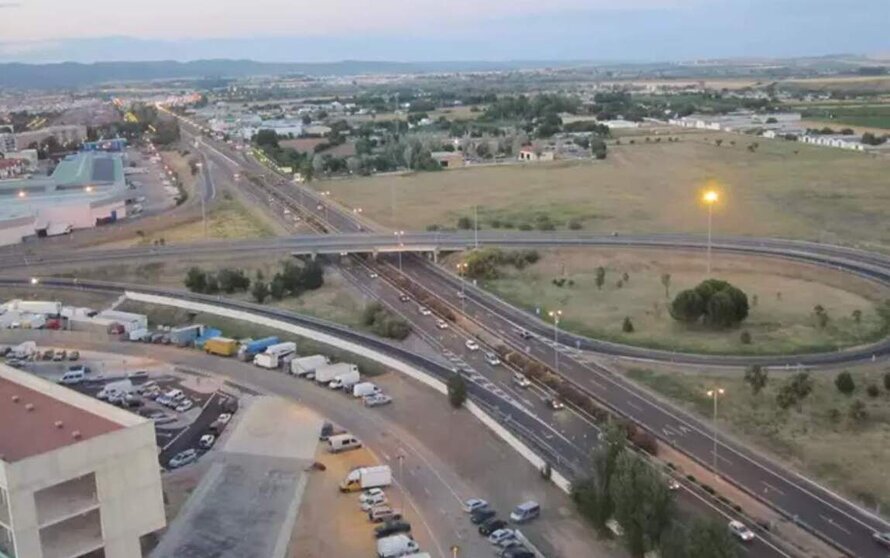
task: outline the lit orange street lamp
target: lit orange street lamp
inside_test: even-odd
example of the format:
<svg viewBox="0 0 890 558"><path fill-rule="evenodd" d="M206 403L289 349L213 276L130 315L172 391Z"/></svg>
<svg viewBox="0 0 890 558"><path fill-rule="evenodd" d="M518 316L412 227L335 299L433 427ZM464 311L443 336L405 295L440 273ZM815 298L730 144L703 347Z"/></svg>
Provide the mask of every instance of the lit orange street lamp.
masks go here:
<svg viewBox="0 0 890 558"><path fill-rule="evenodd" d="M718 397L724 395L726 391L722 388L716 387L707 391L707 396L713 398L713 471L715 476L718 476L717 461L717 407Z"/></svg>
<svg viewBox="0 0 890 558"><path fill-rule="evenodd" d="M707 248L707 273L710 277L711 269L712 220L712 213L713 205L719 201L720 197L718 191L711 189L707 189L702 196L702 201L708 208L708 225Z"/></svg>

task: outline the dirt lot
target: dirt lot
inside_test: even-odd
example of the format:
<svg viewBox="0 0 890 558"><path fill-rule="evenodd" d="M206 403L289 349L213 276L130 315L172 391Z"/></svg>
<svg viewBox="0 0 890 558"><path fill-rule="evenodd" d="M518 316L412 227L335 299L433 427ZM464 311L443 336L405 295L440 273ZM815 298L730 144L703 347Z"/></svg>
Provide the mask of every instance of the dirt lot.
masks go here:
<svg viewBox="0 0 890 558"><path fill-rule="evenodd" d="M103 309L115 301L118 297L112 294L88 291L78 291L67 289L54 289L41 287L36 289L28 287L0 287L0 302L13 299L34 300L54 300L61 301L67 305L87 307L97 309Z"/></svg>
<svg viewBox="0 0 890 558"><path fill-rule="evenodd" d="M562 327L594 337L647 346L697 352L757 354L833 350L880 339L885 325L875 310L875 304L890 298L890 290L856 277L811 266L770 259L735 256L717 256L712 261L713 277L729 281L747 293L752 308L741 329L716 331L679 324L670 317L661 274L670 273L670 297L681 290L693 287L706 277L706 259L703 253L686 252L665 254L650 250L565 249L542 251L539 262L520 271L512 267L502 267L503 277L486 283L486 287L512 303L532 311L563 309ZM830 320L825 329L818 326L814 312L817 303L825 308ZM596 288L595 275L598 266L606 267L606 279L602 290ZM633 333L622 332L624 317L630 317L634 327ZM740 332L743 328L752 335L752 344L741 344ZM854 309L863 312L858 325L852 316ZM568 282L560 288L552 280L564 277ZM629 281L623 281L623 273L628 273Z"/></svg>
<svg viewBox="0 0 890 558"><path fill-rule="evenodd" d="M718 415L721 428L788 462L792 468L830 486L872 509L879 503L883 509L890 501L890 486L887 482L886 464L890 456L890 394L884 387L883 374L890 371L886 365L871 365L849 370L856 381L856 391L850 396L842 395L833 384L838 371L818 371L810 374L814 381L813 391L803 402L800 409L781 410L776 403L776 394L793 370L770 370L767 387L756 397L738 372L708 372L680 367L665 367L628 370L629 377L709 420L712 416L712 402L705 393L716 385L726 389L726 395L719 400ZM868 417L859 424L850 417L850 407L855 400L863 401ZM879 387L879 394L874 398L865 393L869 383Z"/></svg>
<svg viewBox="0 0 890 558"><path fill-rule="evenodd" d="M491 228L493 218L517 227L544 213L561 229L574 219L586 230L604 232L672 232L705 233L708 215L698 201L700 189L710 180L715 180L725 201L714 209L714 233L817 239L854 244L890 246L890 229L886 216L890 211L890 195L886 188L886 162L870 155L739 135L710 133L682 135L679 142L646 142L639 140L611 146L606 161L561 162L460 169L444 172L326 181L317 185L348 206L362 207L366 216L387 226L417 230L432 224L454 227L459 216L472 216L474 204L478 204L481 226ZM760 145L753 154L746 147L755 140ZM724 139L720 148L714 144L717 138Z"/></svg>

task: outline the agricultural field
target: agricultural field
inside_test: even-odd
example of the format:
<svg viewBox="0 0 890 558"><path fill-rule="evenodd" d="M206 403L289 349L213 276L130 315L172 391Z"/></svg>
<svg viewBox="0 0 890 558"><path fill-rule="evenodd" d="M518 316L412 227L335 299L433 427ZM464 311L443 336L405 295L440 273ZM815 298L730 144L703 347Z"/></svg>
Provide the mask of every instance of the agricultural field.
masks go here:
<svg viewBox="0 0 890 558"><path fill-rule="evenodd" d="M601 249L579 248L539 251L541 259L521 269L501 265L498 278L481 282L482 286L517 306L545 315L550 310L560 309L563 313L559 327L588 336L623 343L684 352L728 354L773 354L828 351L879 340L886 332L887 325L876 311L876 306L890 299L890 290L866 280L808 265L764 258L714 254L711 277L728 281L747 293L751 309L748 317L739 327L719 330L676 322L669 314L669 302L681 290L693 287L706 278L706 257L701 252L661 252L643 249ZM813 310L820 304L830 318L823 328ZM607 271L602 288L596 287L596 269L601 266ZM631 320L633 332L623 331L625 317ZM742 342L741 331L750 333L750 343ZM671 274L666 288L663 274ZM854 311L862 312L856 322Z"/></svg>
<svg viewBox="0 0 890 558"><path fill-rule="evenodd" d="M890 249L890 193L887 189L887 160L862 153L735 135L713 133L675 135L680 141L623 139L620 145L610 145L606 161L568 161L476 167L447 171L317 182L315 187L331 191L334 198L349 207L360 207L366 217L391 228L421 230L433 225L454 229L460 217L472 218L474 204L479 207L480 228L535 228L543 219L558 229L573 227L603 233L678 232L704 234L708 215L698 200L703 187L711 181L721 190L723 202L714 208L714 234L798 238ZM756 142L758 146L752 153L747 146Z"/></svg>
<svg viewBox="0 0 890 558"><path fill-rule="evenodd" d="M632 368L626 371L628 377L707 420L712 419L713 403L706 393L717 385L726 391L719 401L718 423L722 431L770 453L796 470L840 492L869 509L884 508L890 503L890 486L887 482L885 465L890 455L890 393L884 383L884 375L890 371L886 365L870 365L850 370L856 389L849 395L841 394L834 384L838 371L811 371L812 391L798 404L782 410L776 402L776 395L797 370L768 370L768 380L764 389L755 396L740 372L705 372L684 367ZM861 401L863 414L851 412L856 401Z"/></svg>
<svg viewBox="0 0 890 558"><path fill-rule="evenodd" d="M803 116L808 119L818 120L832 126L844 125L885 130L890 133L890 103L884 104L857 106L839 106L812 108L804 110Z"/></svg>

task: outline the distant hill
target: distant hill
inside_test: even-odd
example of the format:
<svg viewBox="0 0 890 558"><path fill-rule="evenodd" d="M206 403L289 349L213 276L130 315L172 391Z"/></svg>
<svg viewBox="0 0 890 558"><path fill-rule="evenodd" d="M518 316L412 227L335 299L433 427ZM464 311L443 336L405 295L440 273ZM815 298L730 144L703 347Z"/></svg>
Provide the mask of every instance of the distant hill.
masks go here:
<svg viewBox="0 0 890 558"><path fill-rule="evenodd" d="M425 62L409 63L378 61L344 61L328 63L267 63L248 60L233 60L219 59L184 62L169 61L73 63L33 64L11 63L0 63L0 87L26 89L60 88L81 87L111 82L185 78L220 77L238 77L264 75L300 74L316 76L327 75L338 75L480 71L566 66L577 64L569 61L552 62L530 61L488 62L482 61Z"/></svg>

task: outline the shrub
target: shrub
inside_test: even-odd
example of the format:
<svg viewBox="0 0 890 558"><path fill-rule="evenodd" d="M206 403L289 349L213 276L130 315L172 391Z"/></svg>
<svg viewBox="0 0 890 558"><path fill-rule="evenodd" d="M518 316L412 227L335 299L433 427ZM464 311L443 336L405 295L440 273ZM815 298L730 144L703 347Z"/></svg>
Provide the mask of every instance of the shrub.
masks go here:
<svg viewBox="0 0 890 558"><path fill-rule="evenodd" d="M871 384L867 387L866 392L869 397L875 398L879 396L880 394L880 390L877 385L873 384Z"/></svg>
<svg viewBox="0 0 890 558"><path fill-rule="evenodd" d="M624 321L622 325L622 331L626 333L633 333L634 331L634 327L630 317L625 317Z"/></svg>
<svg viewBox="0 0 890 558"><path fill-rule="evenodd" d="M847 371L841 371L835 379L835 385L838 391L845 395L851 395L855 390L855 383L851 374Z"/></svg>
<svg viewBox="0 0 890 558"><path fill-rule="evenodd" d="M751 344L752 340L751 333L747 330L743 330L740 335L740 342L743 344L747 345Z"/></svg>
<svg viewBox="0 0 890 558"><path fill-rule="evenodd" d="M467 395L466 388L466 383L463 377L459 374L455 374L450 377L447 384L449 401L453 408L458 408L462 407L466 400Z"/></svg>
<svg viewBox="0 0 890 558"><path fill-rule="evenodd" d="M715 328L725 328L738 324L748 316L749 308L747 296L744 292L725 281L709 279L702 282L693 289L689 289L679 292L671 303L670 312L672 317L679 321L690 323L701 321L705 324Z"/></svg>

